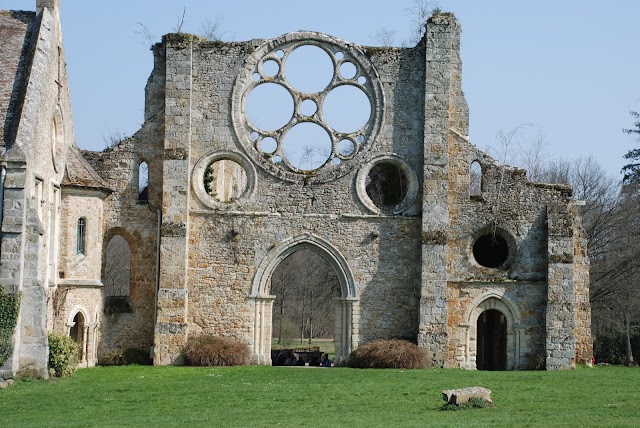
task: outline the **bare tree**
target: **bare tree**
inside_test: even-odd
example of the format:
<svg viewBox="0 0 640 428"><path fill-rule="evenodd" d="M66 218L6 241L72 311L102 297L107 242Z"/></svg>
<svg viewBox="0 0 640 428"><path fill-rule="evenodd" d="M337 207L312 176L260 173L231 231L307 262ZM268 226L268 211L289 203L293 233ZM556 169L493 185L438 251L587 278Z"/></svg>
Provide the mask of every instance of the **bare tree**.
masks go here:
<svg viewBox="0 0 640 428"><path fill-rule="evenodd" d="M186 7L184 7L182 13L182 14L179 18L177 24L172 28L172 32L177 33L182 33L184 28L186 13Z"/></svg>
<svg viewBox="0 0 640 428"><path fill-rule="evenodd" d="M625 339L625 363L630 364L634 362L630 341L631 331L631 324L639 322L638 315L640 308L640 298L637 288L637 279L640 272L640 186L635 180L624 185L620 193L613 220L607 234L607 240L592 257L591 282L591 300L595 324L601 324L623 332Z"/></svg>
<svg viewBox="0 0 640 428"><path fill-rule="evenodd" d="M117 145L128 137L122 132L117 130L113 131L108 129L106 134L103 138L105 145L105 150L109 151L110 150Z"/></svg>
<svg viewBox="0 0 640 428"><path fill-rule="evenodd" d="M572 162L561 160L549 162L541 174L544 181L564 183L572 186L575 198L584 201L581 211L583 222L583 228L588 238L588 254L591 262L590 275L590 301L592 308L592 326L596 337L611 331L623 332L625 340L625 362L629 364L634 361L631 345L631 325L638 321L637 314L640 309L640 301L636 287L639 272L640 248L640 224L638 186L636 182L630 182L622 187L614 177L608 175L593 156L579 158Z"/></svg>
<svg viewBox="0 0 640 428"><path fill-rule="evenodd" d="M339 295L339 287L337 278L334 270L321 256L309 249L303 249L287 257L273 273L271 281L271 293L275 295L273 320L274 330L274 339L277 338L279 345L287 342L286 333L290 324L294 324L301 343L307 338L309 343L315 338L322 337L332 337L334 330L335 320L333 298Z"/></svg>
<svg viewBox="0 0 640 428"><path fill-rule="evenodd" d="M138 22L137 24L138 28L133 32L140 37L145 47L153 46L158 40L155 34L151 33L148 27L144 23Z"/></svg>
<svg viewBox="0 0 640 428"><path fill-rule="evenodd" d="M198 35L203 38L213 41L218 41L222 40L223 33L221 28L222 20L219 15L213 20L206 18L202 23Z"/></svg>
<svg viewBox="0 0 640 428"><path fill-rule="evenodd" d="M411 16L410 31L410 35L408 40L403 44L410 46L414 46L419 43L425 33L427 20L433 13L439 13L438 3L434 0L414 0L412 7L405 10Z"/></svg>
<svg viewBox="0 0 640 428"><path fill-rule="evenodd" d="M379 45L383 47L389 47L393 46L395 41L396 31L392 29L388 28L384 26L380 26L373 37L374 41Z"/></svg>
<svg viewBox="0 0 640 428"><path fill-rule="evenodd" d="M527 175L530 181L542 181L544 174L544 170L546 165L547 155L545 148L547 145L547 141L541 129L538 128L535 135L527 141L518 141L519 151L519 157L518 164L527 170Z"/></svg>

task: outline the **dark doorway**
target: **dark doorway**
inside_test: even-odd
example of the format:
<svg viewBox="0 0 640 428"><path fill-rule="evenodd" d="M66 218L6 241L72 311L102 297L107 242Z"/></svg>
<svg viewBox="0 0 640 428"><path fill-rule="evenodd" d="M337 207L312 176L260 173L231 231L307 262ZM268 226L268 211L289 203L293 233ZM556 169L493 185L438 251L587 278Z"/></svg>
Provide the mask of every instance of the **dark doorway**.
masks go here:
<svg viewBox="0 0 640 428"><path fill-rule="evenodd" d="M70 330L70 336L78 345L78 360L81 361L82 359L83 351L85 347L84 338L84 326L85 322L82 313L78 312L73 320L74 324Z"/></svg>
<svg viewBox="0 0 640 428"><path fill-rule="evenodd" d="M477 349L476 366L478 370L506 370L506 365L507 322L504 315L500 312L496 310L485 310L479 317L477 323Z"/></svg>

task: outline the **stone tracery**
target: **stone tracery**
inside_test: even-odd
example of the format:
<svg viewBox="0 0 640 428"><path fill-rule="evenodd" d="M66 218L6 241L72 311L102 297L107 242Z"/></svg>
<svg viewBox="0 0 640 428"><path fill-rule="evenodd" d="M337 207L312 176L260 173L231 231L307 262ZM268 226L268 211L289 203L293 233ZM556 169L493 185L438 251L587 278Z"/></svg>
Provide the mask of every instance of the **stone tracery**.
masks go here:
<svg viewBox="0 0 640 428"><path fill-rule="evenodd" d="M282 36L260 46L248 59L237 79L233 97L233 122L240 143L248 155L264 169L272 174L289 181L298 181L303 177L312 182L326 182L346 174L372 145L381 125L383 97L377 73L367 57L354 46L336 38L313 32L298 32ZM293 60L300 51L309 48L319 51L330 64L331 76L325 76L310 82L302 80L287 71L287 66L293 68ZM277 99L276 105L280 107L276 118L266 126L257 118L247 114L247 107L254 105L254 100L262 96L261 92L269 93L270 100ZM344 122L339 110L344 105L350 112L349 122ZM308 148L299 143L308 141L314 142L315 153L310 153Z"/></svg>

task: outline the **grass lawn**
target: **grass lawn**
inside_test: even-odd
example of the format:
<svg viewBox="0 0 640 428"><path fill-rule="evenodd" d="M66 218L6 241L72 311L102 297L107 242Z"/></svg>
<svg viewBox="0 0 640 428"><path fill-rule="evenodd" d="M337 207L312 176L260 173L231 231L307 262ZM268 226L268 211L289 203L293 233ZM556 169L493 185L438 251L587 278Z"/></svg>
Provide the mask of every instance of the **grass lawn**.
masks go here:
<svg viewBox="0 0 640 428"><path fill-rule="evenodd" d="M341 368L310 368L257 366L224 368L155 367L130 366L126 367L102 367L80 370L71 378L50 381L20 382L0 392L0 425L8 427L65 426L142 426L146 427L161 426L261 426L318 427L341 426L359 427L438 426L573 427L640 426L640 369L613 367L580 368L574 371L552 372L486 372L449 369L415 370L364 370ZM493 391L494 408L442 411L441 390L467 386L485 386Z"/></svg>

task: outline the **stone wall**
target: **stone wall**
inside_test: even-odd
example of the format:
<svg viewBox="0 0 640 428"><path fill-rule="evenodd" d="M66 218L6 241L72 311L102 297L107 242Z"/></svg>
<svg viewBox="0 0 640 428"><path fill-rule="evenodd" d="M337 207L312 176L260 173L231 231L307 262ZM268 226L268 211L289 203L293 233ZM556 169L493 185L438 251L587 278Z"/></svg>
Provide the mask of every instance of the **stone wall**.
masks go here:
<svg viewBox="0 0 640 428"><path fill-rule="evenodd" d="M235 337L249 343L255 363L270 363L271 309L270 276L284 258L303 247L317 251L335 270L342 289L336 297L336 355L339 360L360 344L379 338L399 337L415 341L427 350L433 366L477 368L477 319L483 311L495 309L504 315L507 325L506 365L510 369L530 368L546 360L547 369L568 368L590 354L587 262L569 187L529 183L523 170L502 166L468 142L468 108L461 89L460 28L452 14L431 17L424 40L414 48L369 48L313 32L292 33L274 39L227 43L205 41L187 34L167 35L154 49L155 66L146 88L145 124L137 134L102 153L84 153L88 160L116 192L105 201L105 249L111 236L122 234L132 248L131 300L134 311L101 323L101 352L118 347L148 347L153 339L155 364L181 364L181 349L189 335L210 334ZM350 82L335 74L329 86L315 94L301 95L282 74L266 75L262 67L267 60L281 64L301 43L323 48L337 69L344 60L356 65L356 77ZM298 107L307 98L319 104L340 81L364 91L372 107L368 124L354 133L334 133L321 115L303 116ZM281 147L284 132L302 121L320 125L333 139L327 163L312 171L299 170L290 163ZM246 118L247 96L256 86L273 82L287 88L294 101L292 120L280 130L260 130ZM366 189L373 170L382 164L399 169L404 175L406 191L395 206L377 206ZM245 191L221 199L207 181L208 167L220 160L244 170ZM473 247L482 236L498 237L504 242L506 259L492 267L479 263ZM138 167L143 160L149 164L149 203L138 202ZM481 192L470 193L470 166L475 160L483 170ZM354 151L346 155L335 150L339 139L350 139ZM261 140L272 137L277 144L273 152L260 150Z"/></svg>

